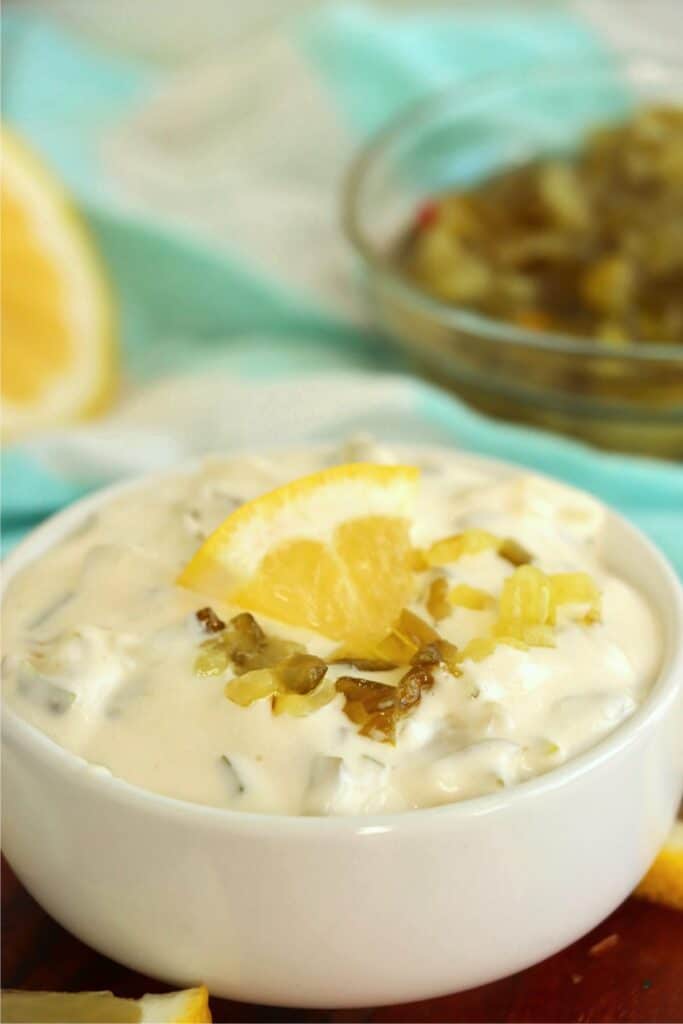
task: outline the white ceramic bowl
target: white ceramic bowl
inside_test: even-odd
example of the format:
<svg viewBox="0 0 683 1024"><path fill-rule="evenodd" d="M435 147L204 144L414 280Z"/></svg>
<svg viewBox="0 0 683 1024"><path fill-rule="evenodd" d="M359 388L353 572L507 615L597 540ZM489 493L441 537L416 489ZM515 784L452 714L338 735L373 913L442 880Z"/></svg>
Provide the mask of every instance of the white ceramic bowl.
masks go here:
<svg viewBox="0 0 683 1024"><path fill-rule="evenodd" d="M591 929L627 896L649 865L672 824L683 788L683 613L680 584L664 560L639 532L611 513L605 542L608 564L647 595L662 623L664 650L661 674L648 699L626 723L588 752L549 773L504 792L448 806L393 815L335 818L298 818L240 813L186 803L141 790L98 770L63 749L6 709L3 716L3 844L8 860L28 890L64 926L93 947L135 969L179 986L203 981L216 996L297 1006L375 1005L426 998L491 981L543 959ZM73 506L36 530L6 561L5 584L24 565L37 557L127 484L109 489Z"/></svg>

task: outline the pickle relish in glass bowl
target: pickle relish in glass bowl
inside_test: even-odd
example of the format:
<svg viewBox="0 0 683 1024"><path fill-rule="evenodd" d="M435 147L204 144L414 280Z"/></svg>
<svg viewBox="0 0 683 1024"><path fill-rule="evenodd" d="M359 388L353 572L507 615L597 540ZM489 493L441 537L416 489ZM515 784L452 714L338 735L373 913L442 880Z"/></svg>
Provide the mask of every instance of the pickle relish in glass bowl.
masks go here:
<svg viewBox="0 0 683 1024"><path fill-rule="evenodd" d="M426 372L490 413L557 429L607 447L672 457L683 455L683 63L638 55L630 57L527 69L446 91L420 105L382 132L359 156L349 174L344 200L344 227L364 266L374 322Z"/></svg>

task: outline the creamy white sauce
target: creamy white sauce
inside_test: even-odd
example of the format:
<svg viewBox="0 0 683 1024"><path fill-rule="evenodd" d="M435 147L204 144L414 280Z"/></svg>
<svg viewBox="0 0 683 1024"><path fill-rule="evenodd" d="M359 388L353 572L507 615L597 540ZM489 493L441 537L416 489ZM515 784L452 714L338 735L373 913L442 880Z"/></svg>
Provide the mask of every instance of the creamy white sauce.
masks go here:
<svg viewBox="0 0 683 1024"><path fill-rule="evenodd" d="M81 528L23 571L10 584L3 605L3 688L5 700L21 715L66 748L140 787L178 798L225 808L287 814L341 814L395 811L444 803L492 792L553 769L612 731L642 702L656 676L660 655L659 629L650 608L632 587L609 573L599 557L604 510L589 497L525 474L502 481L485 476L454 455L417 454L423 472L412 540L421 546L474 525L519 541L534 554L534 564L546 572L589 571L602 589L602 623L586 625L564 608L556 630L556 647L521 650L500 644L483 662L465 661L461 678L437 669L434 688L423 693L420 704L403 719L395 746L361 736L344 713L342 695L309 717L273 716L269 699L241 708L223 695L231 671L202 679L192 671L199 644L206 639L194 613L209 603L224 620L238 611L175 585L174 579L201 542L239 503L332 462L406 460L371 444L356 444L335 451L207 460L200 469L130 492L98 510ZM513 566L491 551L455 561L444 570L454 583L464 582L497 596ZM491 629L496 612L457 609L437 625L441 635L459 646ZM326 658L335 646L325 638L260 618L266 633L303 641L309 652ZM331 666L329 675L353 674L381 680L382 675Z"/></svg>

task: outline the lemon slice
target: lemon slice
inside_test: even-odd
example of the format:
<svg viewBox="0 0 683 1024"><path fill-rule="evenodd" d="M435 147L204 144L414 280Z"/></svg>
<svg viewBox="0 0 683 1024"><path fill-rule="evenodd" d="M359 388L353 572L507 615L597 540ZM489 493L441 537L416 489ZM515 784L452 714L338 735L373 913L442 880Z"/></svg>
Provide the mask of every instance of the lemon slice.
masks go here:
<svg viewBox="0 0 683 1024"><path fill-rule="evenodd" d="M683 911L683 820L679 820L675 824L667 841L647 874L636 889L636 894L650 900L662 903Z"/></svg>
<svg viewBox="0 0 683 1024"><path fill-rule="evenodd" d="M293 482L241 506L226 519L208 539L181 573L179 584L290 625L307 628L336 640L365 647L384 635L412 594L413 581L410 524L420 471L411 466L389 466L358 463L324 470Z"/></svg>
<svg viewBox="0 0 683 1024"><path fill-rule="evenodd" d="M112 394L116 377L112 304L103 269L85 227L59 183L36 156L5 127L0 134L2 149L2 179L0 190L2 283L1 290L3 438L13 439L26 433L89 416L103 408Z"/></svg>
<svg viewBox="0 0 683 1024"><path fill-rule="evenodd" d="M146 995L138 1000L134 1000L115 997L111 992L88 992L70 993L5 990L1 996L1 1018L4 1024L65 1024L124 1024L128 1022L156 1022L160 1024L209 1024L212 1019L208 1002L208 992L205 986L161 995Z"/></svg>

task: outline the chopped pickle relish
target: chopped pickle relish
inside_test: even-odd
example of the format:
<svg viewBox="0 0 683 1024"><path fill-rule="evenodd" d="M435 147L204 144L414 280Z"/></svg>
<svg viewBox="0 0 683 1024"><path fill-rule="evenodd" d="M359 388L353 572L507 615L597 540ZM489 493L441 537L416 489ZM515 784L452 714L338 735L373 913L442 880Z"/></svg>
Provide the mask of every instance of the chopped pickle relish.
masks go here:
<svg viewBox="0 0 683 1024"><path fill-rule="evenodd" d="M394 258L402 273L421 288L449 304L468 308L527 330L580 336L612 350L634 342L683 345L683 105L648 106L620 123L595 130L576 153L566 156L553 155L514 167L469 188L436 196L418 211L413 222L396 247Z"/></svg>
<svg viewBox="0 0 683 1024"><path fill-rule="evenodd" d="M322 659L301 651L298 645L268 638L251 614L243 612L227 623L219 636L204 642L194 667L198 675L209 675L226 670L231 660L235 677L226 685L225 696L242 707L270 697L273 713L306 716L326 706L339 692L345 696L344 713L358 728L361 735L395 744L399 721L420 701L422 691L435 685L432 673L438 666L455 678L462 675L460 663L468 659L480 661L493 654L498 643L522 649L553 646L558 607L565 605L587 606L581 615L586 626L600 621L601 593L590 576L583 572L548 575L530 565L519 565L505 580L498 608L498 617L491 634L473 637L462 650L439 635L438 631L414 612L403 608L391 632L376 646L377 654L391 654L393 661L337 655L336 661L379 673L392 673L397 666L409 664L411 668L397 681L386 682L348 675L338 677L335 687L323 681L329 667ZM480 611L497 606L492 595L466 584L458 584L442 600L450 606ZM435 621L445 617L441 603L435 610L434 593L436 584L448 585L444 577L437 577L430 585L425 607ZM468 553L475 554L482 550L500 550L500 544L489 534L484 547L479 547L479 538ZM211 609L201 609L197 619L221 622ZM461 557L462 548L448 549L457 552L451 560ZM433 548L445 551L438 541Z"/></svg>
<svg viewBox="0 0 683 1024"><path fill-rule="evenodd" d="M299 815L362 814L405 811L485 794L552 770L618 727L644 700L657 673L660 654L659 627L643 597L611 571L601 557L604 508L586 495L525 473L505 475L443 449L389 449L360 441L352 447L253 457L217 458L104 503L83 526L23 569L10 582L3 608L3 697L11 709L93 767L164 795L239 811ZM245 582L236 601L223 597L219 549L202 577L211 593L177 583L183 568L235 510L250 527L233 565L259 570L254 550L269 551L273 536L280 542L279 555L268 562L269 579L286 567L286 578L271 606L259 581L258 602L277 612L293 589L299 602L296 626L247 604L254 589ZM249 516L246 504L291 484L277 508L278 524ZM331 469L332 492L320 498L309 476ZM334 622L330 635L309 627L305 580L318 622ZM399 580L386 613L381 596L397 568ZM311 515L295 518L289 500L309 503ZM311 564L293 566L292 552L306 549ZM315 533L315 553L306 546L309 529ZM324 599L336 586L331 614ZM355 508L347 529L346 501Z"/></svg>

